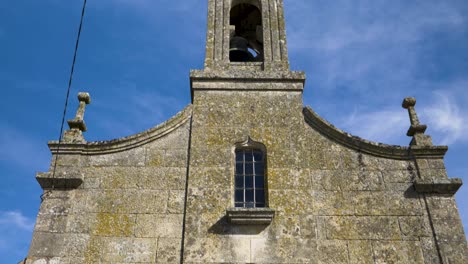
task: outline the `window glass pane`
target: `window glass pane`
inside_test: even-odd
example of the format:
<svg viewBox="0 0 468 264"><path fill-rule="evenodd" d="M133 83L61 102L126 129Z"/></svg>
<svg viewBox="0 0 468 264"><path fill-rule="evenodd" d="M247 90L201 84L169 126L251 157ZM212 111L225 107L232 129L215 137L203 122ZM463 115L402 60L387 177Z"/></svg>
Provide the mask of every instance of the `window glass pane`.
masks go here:
<svg viewBox="0 0 468 264"><path fill-rule="evenodd" d="M241 190L235 190L235 202L242 202L244 201L243 192L245 191Z"/></svg>
<svg viewBox="0 0 468 264"><path fill-rule="evenodd" d="M239 162L243 162L243 151L236 151L236 161Z"/></svg>
<svg viewBox="0 0 468 264"><path fill-rule="evenodd" d="M244 204L242 203L235 203L235 207L244 207Z"/></svg>
<svg viewBox="0 0 468 264"><path fill-rule="evenodd" d="M236 163L236 174L243 174L243 163Z"/></svg>
<svg viewBox="0 0 468 264"><path fill-rule="evenodd" d="M264 163L262 162L260 163L255 163L255 174L258 175L264 175Z"/></svg>
<svg viewBox="0 0 468 264"><path fill-rule="evenodd" d="M255 161L257 162L262 161L263 157L263 156L262 152L258 151L255 151L253 152L254 160Z"/></svg>
<svg viewBox="0 0 468 264"><path fill-rule="evenodd" d="M245 166L245 174L248 175L252 175L253 173L253 163L246 163Z"/></svg>
<svg viewBox="0 0 468 264"><path fill-rule="evenodd" d="M256 202L259 203L264 203L265 201L265 195L264 190L257 190L255 191L256 197Z"/></svg>
<svg viewBox="0 0 468 264"><path fill-rule="evenodd" d="M265 207L265 204L263 203L256 203L256 207Z"/></svg>
<svg viewBox="0 0 468 264"><path fill-rule="evenodd" d="M244 188L244 180L243 182L244 177L242 176L236 176L235 179L235 188Z"/></svg>
<svg viewBox="0 0 468 264"><path fill-rule="evenodd" d="M251 150L246 150L245 153L245 161L247 162L251 162L253 161L253 157L252 152Z"/></svg>
<svg viewBox="0 0 468 264"><path fill-rule="evenodd" d="M244 201L249 202L253 202L254 198L254 191L252 190L245 190L245 198L246 200Z"/></svg>
<svg viewBox="0 0 468 264"><path fill-rule="evenodd" d="M245 207L250 208L254 208L255 206L254 205L256 204L252 203L247 203L246 202Z"/></svg>
<svg viewBox="0 0 468 264"><path fill-rule="evenodd" d="M255 187L256 189L260 188L258 189L263 189L264 187L264 177L262 176L256 176L255 179Z"/></svg>
<svg viewBox="0 0 468 264"><path fill-rule="evenodd" d="M253 188L253 176L246 176L245 179L245 188Z"/></svg>

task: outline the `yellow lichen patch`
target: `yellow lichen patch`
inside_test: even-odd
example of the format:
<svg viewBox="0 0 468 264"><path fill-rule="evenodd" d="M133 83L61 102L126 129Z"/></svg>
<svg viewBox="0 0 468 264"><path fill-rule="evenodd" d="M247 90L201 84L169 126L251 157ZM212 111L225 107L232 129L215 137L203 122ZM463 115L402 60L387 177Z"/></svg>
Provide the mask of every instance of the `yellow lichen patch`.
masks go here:
<svg viewBox="0 0 468 264"><path fill-rule="evenodd" d="M94 235L105 236L128 236L132 235L135 223L134 217L124 214L99 213L98 212L97 218L97 222L96 227L93 231Z"/></svg>
<svg viewBox="0 0 468 264"><path fill-rule="evenodd" d="M99 263L100 261L100 252L99 247L97 240L93 237L92 236L88 244L84 253L85 259L85 264L90 264Z"/></svg>

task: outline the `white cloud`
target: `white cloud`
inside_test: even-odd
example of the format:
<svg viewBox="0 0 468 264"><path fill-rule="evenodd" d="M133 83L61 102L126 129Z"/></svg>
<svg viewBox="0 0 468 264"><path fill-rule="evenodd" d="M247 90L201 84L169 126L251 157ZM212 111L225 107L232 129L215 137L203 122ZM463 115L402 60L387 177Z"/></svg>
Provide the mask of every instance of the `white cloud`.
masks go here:
<svg viewBox="0 0 468 264"><path fill-rule="evenodd" d="M345 118L342 123L345 131L365 139L390 144L399 144L397 145L407 144L410 140L405 136L406 130L409 126L409 121L405 111L397 110L380 110L382 111L370 112L355 112Z"/></svg>
<svg viewBox="0 0 468 264"><path fill-rule="evenodd" d="M20 259L25 257L31 237L32 232L34 227L34 221L24 215L19 211L0 211L0 256L2 256L2 259L13 259L18 262Z"/></svg>
<svg viewBox="0 0 468 264"><path fill-rule="evenodd" d="M24 216L21 212L17 211L11 211L1 212L0 210L0 225L5 226L7 226L12 229L17 229L25 231L32 231L32 230L34 226L34 222L30 219Z"/></svg>
<svg viewBox="0 0 468 264"><path fill-rule="evenodd" d="M456 82L456 84L451 84L445 85L446 90L436 90L430 94L430 98L425 98L425 100L430 100L431 103L420 100L419 103L425 105L417 105L416 108L421 123L429 126L426 134L433 136L435 145L451 145L457 143L464 143L468 142L468 111L461 106L468 104L468 82ZM410 125L410 123L407 111L396 106L385 106L384 110L374 111L355 111L351 114L344 117L338 123L343 125L344 130L362 138L381 142L402 145L407 145L410 139L406 136L406 132ZM456 91L467 91L460 93L456 93ZM462 85L463 89L457 86Z"/></svg>
<svg viewBox="0 0 468 264"><path fill-rule="evenodd" d="M302 63L301 69L312 73L311 80L322 89L333 91L345 89L357 93L366 93L367 97L381 103L391 96L408 91L416 92L421 89L419 84L420 80L421 60L432 51L434 32L458 32L468 29L467 17L455 2L437 1L361 1L294 1L286 2L288 33L288 43L293 64Z"/></svg>
<svg viewBox="0 0 468 264"><path fill-rule="evenodd" d="M460 107L457 101L451 93L447 91L439 90L434 92L434 99L432 104L422 109L423 124L426 120L430 130L434 132L434 136L441 139L441 144L448 145L460 142L464 142L468 140L468 135L466 132L468 128L468 112ZM468 88L468 86L464 88Z"/></svg>

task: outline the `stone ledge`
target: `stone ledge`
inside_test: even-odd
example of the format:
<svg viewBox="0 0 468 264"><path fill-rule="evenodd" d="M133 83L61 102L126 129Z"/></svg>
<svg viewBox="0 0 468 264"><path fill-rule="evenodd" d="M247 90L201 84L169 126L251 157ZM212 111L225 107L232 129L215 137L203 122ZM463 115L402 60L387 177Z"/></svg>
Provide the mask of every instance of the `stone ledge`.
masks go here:
<svg viewBox="0 0 468 264"><path fill-rule="evenodd" d="M49 189L53 187L60 189L75 189L79 187L83 182L83 175L74 173L56 173L53 178L51 172L44 173L36 173L36 179L42 188L43 189Z"/></svg>
<svg viewBox="0 0 468 264"><path fill-rule="evenodd" d="M270 208L230 208L226 210L226 214L228 222L232 224L245 225L267 225L271 223L273 218L275 214L275 210Z"/></svg>
<svg viewBox="0 0 468 264"><path fill-rule="evenodd" d="M420 193L439 194L454 195L463 184L461 179L457 178L451 179L446 179L424 180L416 180L414 183L415 190Z"/></svg>
<svg viewBox="0 0 468 264"><path fill-rule="evenodd" d="M226 71L224 70L220 71L212 70L190 70L190 80L223 80L227 81L231 80L240 81L250 80L261 81L275 81L289 82L293 81L298 82L305 83L305 73L297 71L286 71L282 70L274 71L242 71L230 70Z"/></svg>

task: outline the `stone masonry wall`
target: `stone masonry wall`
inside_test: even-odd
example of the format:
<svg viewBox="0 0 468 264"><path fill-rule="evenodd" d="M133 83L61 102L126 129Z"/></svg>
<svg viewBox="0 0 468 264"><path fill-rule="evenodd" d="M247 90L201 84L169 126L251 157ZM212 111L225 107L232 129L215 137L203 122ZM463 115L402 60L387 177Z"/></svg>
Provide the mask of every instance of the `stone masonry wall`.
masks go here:
<svg viewBox="0 0 468 264"><path fill-rule="evenodd" d="M83 184L75 190L54 190L46 193L39 212L29 253L26 263L178 263L180 256L187 157L190 121L186 120L183 124L171 132L155 140L134 148L110 154L90 155L60 155L58 162L57 175L74 174L83 176Z"/></svg>
<svg viewBox="0 0 468 264"><path fill-rule="evenodd" d="M427 213L422 196L414 191L412 183L417 176L415 161L376 157L338 144L316 131L305 122L302 112L302 94L298 92L270 91L195 91L187 209L184 255L184 263L416 263L439 263ZM266 145L267 152L268 204L276 213L273 222L267 226L245 226L229 224L226 219L226 209L233 206L234 144L244 140L247 136ZM445 172L442 159L432 169Z"/></svg>

